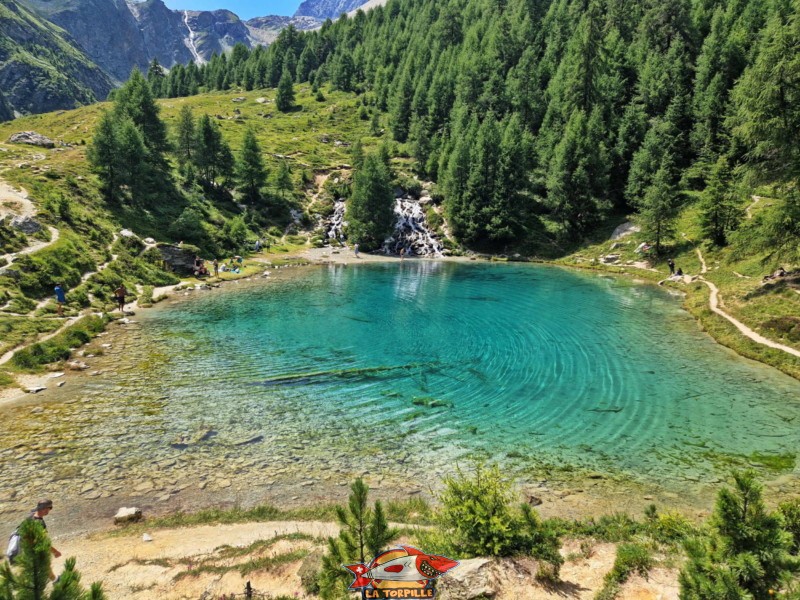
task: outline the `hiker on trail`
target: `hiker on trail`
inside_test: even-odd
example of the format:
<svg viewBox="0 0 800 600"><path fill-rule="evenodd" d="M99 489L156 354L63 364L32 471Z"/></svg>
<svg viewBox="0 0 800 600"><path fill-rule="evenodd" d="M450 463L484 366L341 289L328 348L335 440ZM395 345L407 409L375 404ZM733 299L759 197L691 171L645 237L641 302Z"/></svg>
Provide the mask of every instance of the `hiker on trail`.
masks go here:
<svg viewBox="0 0 800 600"><path fill-rule="evenodd" d="M65 297L65 293L63 284L59 283L54 288L56 298L57 306L57 313L59 317L63 317L63 306L66 301Z"/></svg>
<svg viewBox="0 0 800 600"><path fill-rule="evenodd" d="M358 258L359 256L359 244L357 243L355 243L353 248L355 257Z"/></svg>
<svg viewBox="0 0 800 600"><path fill-rule="evenodd" d="M44 518L49 514L53 507L53 502L48 499L43 499L37 503L36 507L26 519L36 521L41 524L42 528L46 531L47 527ZM8 556L9 562L13 564L20 551L19 527L16 532L12 535L12 539L10 542ZM55 558L59 558L62 553L55 548L51 546L50 551ZM51 568L50 575L50 579L55 581L56 577Z"/></svg>
<svg viewBox="0 0 800 600"><path fill-rule="evenodd" d="M260 239L258 239L255 243L255 252L259 252L261 249L262 243Z"/></svg>
<svg viewBox="0 0 800 600"><path fill-rule="evenodd" d="M127 292L124 284L120 284L120 286L114 291L114 295L117 302L119 311L124 313L124 308Z"/></svg>
<svg viewBox="0 0 800 600"><path fill-rule="evenodd" d="M670 275L674 275L675 273L675 264L673 259L669 258L667 262L668 266L670 270Z"/></svg>

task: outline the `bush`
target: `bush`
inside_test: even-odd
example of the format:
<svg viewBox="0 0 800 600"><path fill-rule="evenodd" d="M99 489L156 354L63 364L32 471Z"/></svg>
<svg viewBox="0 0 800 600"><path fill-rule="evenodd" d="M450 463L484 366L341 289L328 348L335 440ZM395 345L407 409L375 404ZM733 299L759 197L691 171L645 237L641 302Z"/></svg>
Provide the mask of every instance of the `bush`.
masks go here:
<svg viewBox="0 0 800 600"><path fill-rule="evenodd" d="M444 481L446 487L440 498L442 505L440 516L440 527L450 540L454 551L464 557L529 555L553 565L556 577L563 560L559 553L560 543L558 530L548 522L543 522L528 504L522 504L518 510L512 507L512 483L502 476L497 465L487 468L479 466L472 477L465 476L459 469L456 477L448 477Z"/></svg>
<svg viewBox="0 0 800 600"><path fill-rule="evenodd" d="M611 571L604 578L604 585L595 596L595 600L612 600L619 593L620 585L627 581L631 574L638 573L645 577L654 564L649 549L638 543L624 543L618 547L615 561Z"/></svg>
<svg viewBox="0 0 800 600"><path fill-rule="evenodd" d="M792 542L790 552L794 555L800 554L800 498L794 498L779 504L779 512L784 521L783 528L792 535Z"/></svg>

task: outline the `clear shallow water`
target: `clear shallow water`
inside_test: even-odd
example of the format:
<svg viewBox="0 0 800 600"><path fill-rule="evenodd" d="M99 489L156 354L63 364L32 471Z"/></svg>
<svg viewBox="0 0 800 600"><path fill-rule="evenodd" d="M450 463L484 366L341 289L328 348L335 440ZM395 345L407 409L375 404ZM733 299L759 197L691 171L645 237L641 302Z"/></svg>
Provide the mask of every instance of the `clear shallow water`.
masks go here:
<svg viewBox="0 0 800 600"><path fill-rule="evenodd" d="M23 481L34 469L38 480L57 480L77 494L89 480L105 491L168 486L207 479L212 490L223 479L245 476L251 481L344 479L367 472L378 483L412 481L425 486L478 456L499 460L523 477L558 468L618 473L675 490L721 481L732 466L759 465L765 456L782 455L791 463L800 443L800 383L774 370L741 358L713 342L680 307L680 300L659 289L550 267L407 261L403 263L312 268L294 278L201 293L191 302L140 313L126 335L116 339L102 361L106 374L76 380L46 412L31 414L30 407L7 408L3 417L16 418L18 425L0 432L4 480Z"/></svg>

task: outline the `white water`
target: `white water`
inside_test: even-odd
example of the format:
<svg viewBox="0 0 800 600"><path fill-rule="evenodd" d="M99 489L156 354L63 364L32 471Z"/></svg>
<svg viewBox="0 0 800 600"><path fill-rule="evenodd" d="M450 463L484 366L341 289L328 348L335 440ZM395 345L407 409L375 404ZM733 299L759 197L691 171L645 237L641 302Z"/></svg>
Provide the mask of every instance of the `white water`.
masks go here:
<svg viewBox="0 0 800 600"><path fill-rule="evenodd" d="M189 33L189 38L184 40L184 41L194 57L195 63L199 64L203 64L206 62L200 55L197 50L195 43L196 34L191 28L189 24L189 20L188 11L183 11L184 19L184 23Z"/></svg>
<svg viewBox="0 0 800 600"><path fill-rule="evenodd" d="M344 200L337 200L334 205L334 213L325 223L329 243L332 240L337 240L342 241L345 239L344 230L347 224L344 219L345 217L346 203Z"/></svg>
<svg viewBox="0 0 800 600"><path fill-rule="evenodd" d="M400 250L404 248L407 255L442 257L444 249L442 244L428 228L425 212L421 201L413 199L407 195L396 200L394 212L397 217L394 234L384 242L383 250L387 253L399 254Z"/></svg>

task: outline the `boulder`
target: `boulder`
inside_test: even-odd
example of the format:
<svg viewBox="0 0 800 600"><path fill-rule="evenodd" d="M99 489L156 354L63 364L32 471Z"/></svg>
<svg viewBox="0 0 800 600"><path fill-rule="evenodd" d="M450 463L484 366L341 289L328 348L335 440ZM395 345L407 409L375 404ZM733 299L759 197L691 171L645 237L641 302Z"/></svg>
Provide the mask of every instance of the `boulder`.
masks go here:
<svg viewBox="0 0 800 600"><path fill-rule="evenodd" d="M126 229L122 229L118 234L122 237L129 238L138 239L138 237L135 233L130 230Z"/></svg>
<svg viewBox="0 0 800 600"><path fill-rule="evenodd" d="M173 271L181 275L190 275L194 273L194 262L196 255L196 249L180 247L175 245L165 245L157 246L162 258L166 262Z"/></svg>
<svg viewBox="0 0 800 600"><path fill-rule="evenodd" d="M640 232L640 227L631 222L625 222L617 227L612 234L611 239L612 241L620 239L635 232Z"/></svg>
<svg viewBox="0 0 800 600"><path fill-rule="evenodd" d="M67 363L67 367L71 370L77 370L75 371L85 370L89 368L89 367L86 363L81 361L74 360Z"/></svg>
<svg viewBox="0 0 800 600"><path fill-rule="evenodd" d="M480 598L493 598L498 592L497 582L492 567L492 561L484 558L461 560L459 565L437 581L438 597L442 600L476 600Z"/></svg>
<svg viewBox="0 0 800 600"><path fill-rule="evenodd" d="M619 261L621 255L617 254L608 254L608 255L600 257L600 261L605 264L613 264Z"/></svg>
<svg viewBox="0 0 800 600"><path fill-rule="evenodd" d="M8 139L9 143L26 144L47 148L54 148L56 144L54 141L34 131L23 131L14 134Z"/></svg>
<svg viewBox="0 0 800 600"><path fill-rule="evenodd" d="M11 227L20 231L26 234L33 234L39 232L44 227L33 218L29 216L17 216L12 219L10 223Z"/></svg>
<svg viewBox="0 0 800 600"><path fill-rule="evenodd" d="M122 524L132 522L136 522L142 519L143 515L141 509L134 507L121 507L114 517L114 524Z"/></svg>

